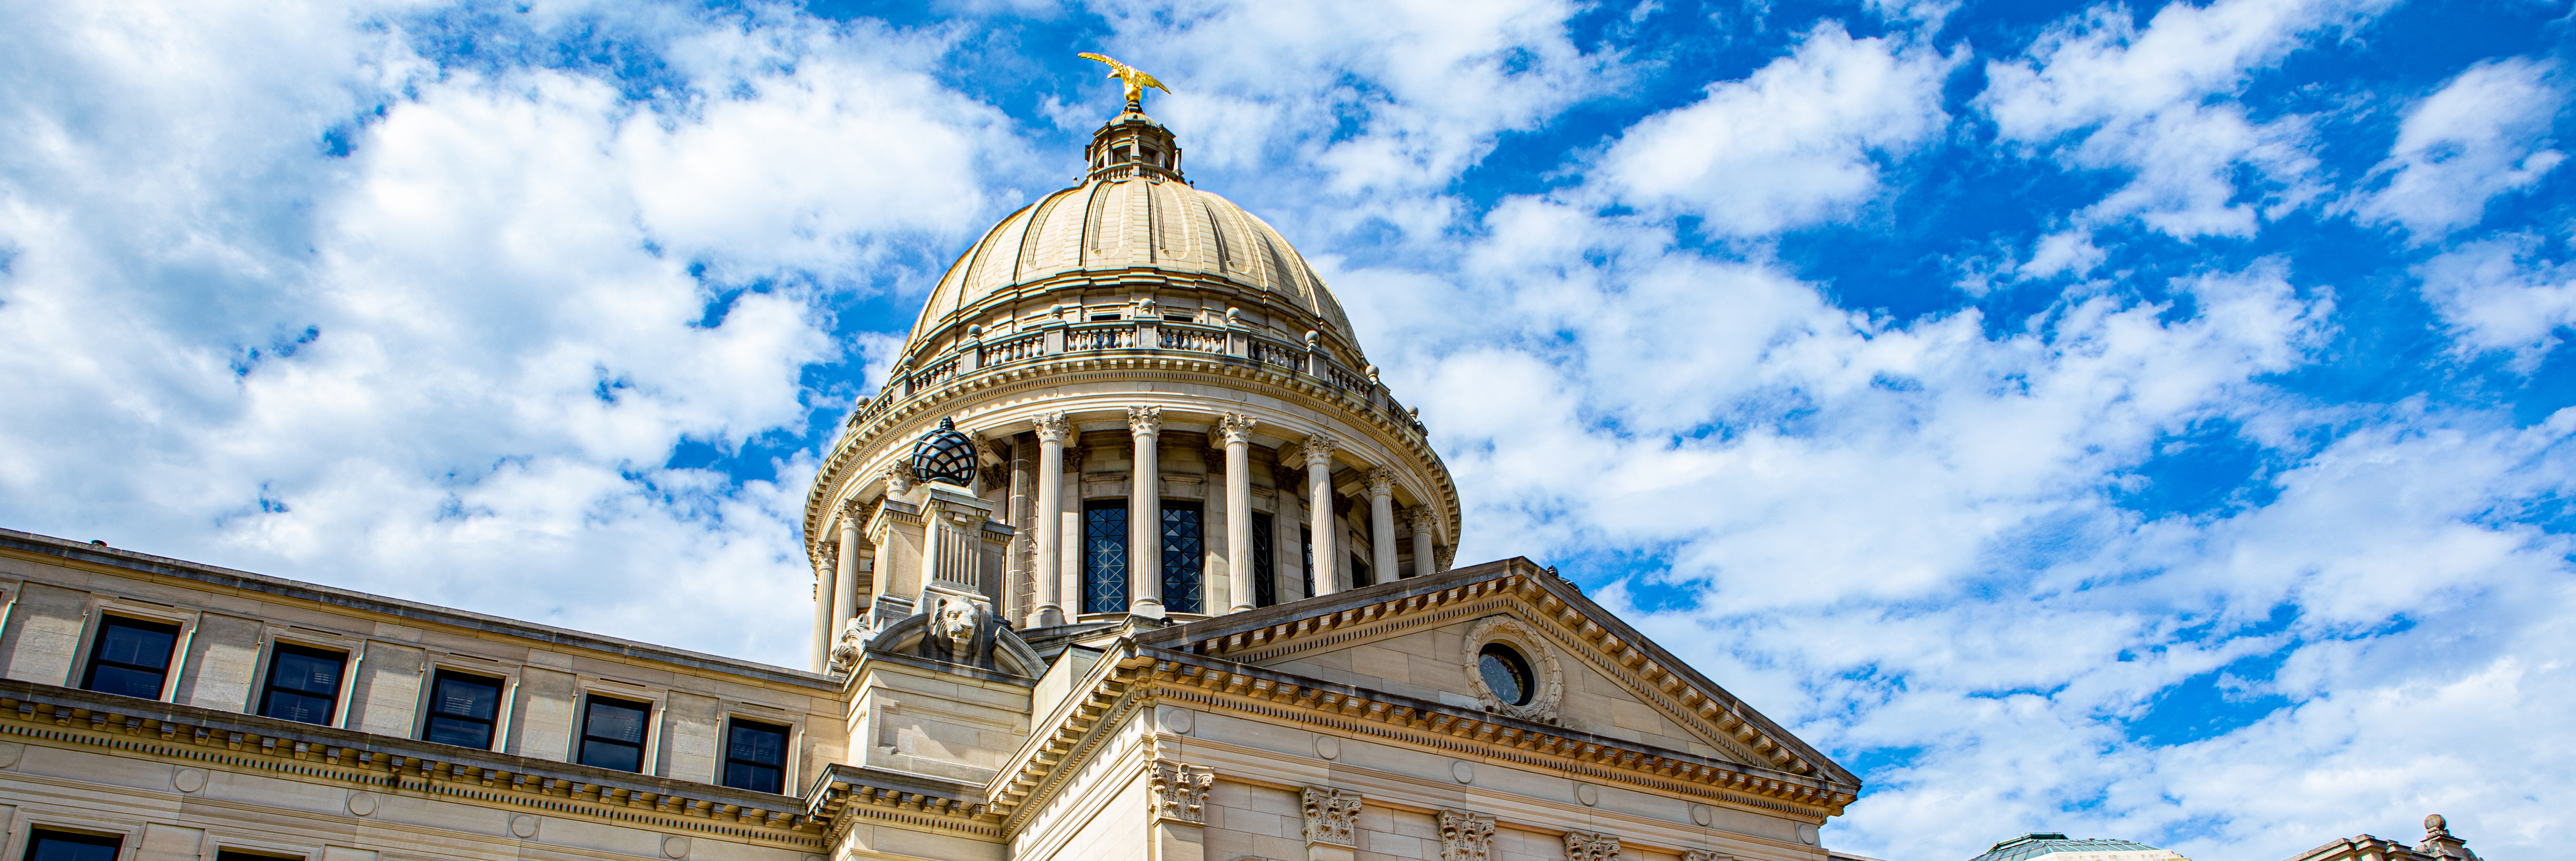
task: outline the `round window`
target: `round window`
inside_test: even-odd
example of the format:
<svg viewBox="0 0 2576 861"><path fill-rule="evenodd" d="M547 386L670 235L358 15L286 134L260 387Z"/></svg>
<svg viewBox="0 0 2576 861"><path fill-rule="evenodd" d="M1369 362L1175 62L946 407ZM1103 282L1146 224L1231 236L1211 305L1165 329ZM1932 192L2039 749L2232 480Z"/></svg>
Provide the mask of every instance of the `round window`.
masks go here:
<svg viewBox="0 0 2576 861"><path fill-rule="evenodd" d="M1510 705L1527 705L1533 694L1533 678L1528 662L1516 651L1503 643L1490 643L1482 648L1479 658L1479 671L1485 684L1497 698Z"/></svg>

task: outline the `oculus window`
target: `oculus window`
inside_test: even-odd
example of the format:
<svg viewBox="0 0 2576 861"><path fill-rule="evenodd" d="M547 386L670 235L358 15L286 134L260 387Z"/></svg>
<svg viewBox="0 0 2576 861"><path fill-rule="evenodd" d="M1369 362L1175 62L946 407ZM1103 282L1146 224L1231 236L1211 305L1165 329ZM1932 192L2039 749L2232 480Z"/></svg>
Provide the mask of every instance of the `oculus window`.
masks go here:
<svg viewBox="0 0 2576 861"><path fill-rule="evenodd" d="M736 719L729 723L722 782L724 786L768 793L781 793L784 787L784 770L790 728Z"/></svg>
<svg viewBox="0 0 2576 861"><path fill-rule="evenodd" d="M652 706L646 703L591 696L585 702L578 760L580 764L628 772L641 772L646 729Z"/></svg>
<svg viewBox="0 0 2576 861"><path fill-rule="evenodd" d="M259 704L259 715L324 726L331 724L346 660L345 653L280 643L274 647Z"/></svg>
<svg viewBox="0 0 2576 861"><path fill-rule="evenodd" d="M56 831L38 828L31 831L24 861L116 861L121 847L121 839L116 837Z"/></svg>
<svg viewBox="0 0 2576 861"><path fill-rule="evenodd" d="M1125 612L1128 607L1128 513L1125 499L1086 501L1083 508L1084 538L1083 569L1084 580L1083 613L1106 613Z"/></svg>
<svg viewBox="0 0 2576 861"><path fill-rule="evenodd" d="M159 699L164 688L172 655L180 630L177 624L150 622L115 616L104 616L93 643L81 686L87 690L146 699Z"/></svg>
<svg viewBox="0 0 2576 861"><path fill-rule="evenodd" d="M499 679L441 670L436 673L422 740L431 742L485 750L491 750L503 681Z"/></svg>
<svg viewBox="0 0 2576 861"><path fill-rule="evenodd" d="M1271 514L1255 512L1251 516L1251 531L1253 561L1254 606L1267 607L1278 603L1275 567L1274 522Z"/></svg>
<svg viewBox="0 0 2576 861"><path fill-rule="evenodd" d="M1173 612L1205 613L1202 570L1204 555L1202 508L1198 502L1166 500L1162 504L1161 521L1162 596L1166 609Z"/></svg>
<svg viewBox="0 0 2576 861"><path fill-rule="evenodd" d="M1516 705L1527 705L1533 694L1533 677L1529 664L1517 651L1502 643L1490 643L1481 649L1478 663L1479 675L1489 690L1505 704Z"/></svg>

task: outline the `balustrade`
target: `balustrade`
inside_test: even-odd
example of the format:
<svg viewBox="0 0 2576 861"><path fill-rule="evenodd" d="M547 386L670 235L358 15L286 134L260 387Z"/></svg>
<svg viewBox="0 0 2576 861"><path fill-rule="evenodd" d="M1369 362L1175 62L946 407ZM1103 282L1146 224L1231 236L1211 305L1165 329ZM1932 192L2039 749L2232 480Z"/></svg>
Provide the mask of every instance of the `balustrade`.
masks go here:
<svg viewBox="0 0 2576 861"><path fill-rule="evenodd" d="M1215 353L1224 353L1227 348L1227 337L1224 331L1166 323L1159 327L1158 341L1160 348Z"/></svg>
<svg viewBox="0 0 2576 861"><path fill-rule="evenodd" d="M1249 359L1255 363L1268 364L1293 369L1301 367L1306 353L1303 349L1255 337L1249 339Z"/></svg>
<svg viewBox="0 0 2576 861"><path fill-rule="evenodd" d="M1066 334L1066 351L1126 349L1135 347L1136 328L1133 324L1122 323L1108 326L1081 326L1070 329Z"/></svg>
<svg viewBox="0 0 2576 861"><path fill-rule="evenodd" d="M1042 354L1044 338L1043 332L1013 337L987 345L982 349L979 366L984 367L1036 357Z"/></svg>

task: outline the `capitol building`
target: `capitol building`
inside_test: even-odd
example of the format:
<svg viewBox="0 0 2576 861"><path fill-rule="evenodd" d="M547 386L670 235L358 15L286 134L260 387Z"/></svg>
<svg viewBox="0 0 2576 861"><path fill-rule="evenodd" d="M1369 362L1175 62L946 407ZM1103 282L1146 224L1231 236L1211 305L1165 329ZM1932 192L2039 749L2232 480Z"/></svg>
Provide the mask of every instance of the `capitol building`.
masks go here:
<svg viewBox="0 0 2576 861"><path fill-rule="evenodd" d="M958 258L928 297L885 385L840 429L807 496L802 532L816 582L812 607L777 607L778 624L811 624L806 666L772 666L20 532L0 531L0 861L1092 861L1830 861L1819 830L1863 792L1860 778L1596 604L1557 572L1520 558L1456 565L1463 511L1456 484L1414 411L1381 381L1338 301L1287 239L1255 215L1187 181L1179 137L1143 112L1132 100L1091 136L1080 182L1009 215ZM2319 848L2298 861L2475 859L2437 823L2417 846L2364 836Z"/></svg>

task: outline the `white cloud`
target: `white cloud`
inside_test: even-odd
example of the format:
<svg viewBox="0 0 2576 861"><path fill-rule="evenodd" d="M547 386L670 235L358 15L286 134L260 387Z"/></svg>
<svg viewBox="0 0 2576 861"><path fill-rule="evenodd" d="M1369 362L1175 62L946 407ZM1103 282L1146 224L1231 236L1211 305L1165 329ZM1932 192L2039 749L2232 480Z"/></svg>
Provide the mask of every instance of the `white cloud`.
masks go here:
<svg viewBox="0 0 2576 861"><path fill-rule="evenodd" d="M2133 218L2173 238L2251 237L2269 207L2297 206L2316 195L2306 121L2295 115L2260 123L2228 96L2241 91L2254 71L2274 65L2302 45L2306 34L2373 15L2384 2L2328 0L2220 0L2202 7L2178 1L2164 4L2141 29L2126 6L2105 3L2050 26L2022 59L1988 63L1988 88L1977 98L2005 141L2020 144L2071 169L2121 171L2129 180L2104 198L2062 218L2078 234ZM2042 250L2022 272L2029 277L2088 272L2094 260ZM2053 234L2057 252L2075 246Z"/></svg>
<svg viewBox="0 0 2576 861"><path fill-rule="evenodd" d="M2477 64L2408 109L2388 158L2373 172L2389 174L2388 185L2360 202L2356 209L2365 222L2400 224L2421 240L2434 239L2479 222L2490 199L2530 187L2566 157L2548 146L2547 134L2564 96L2552 80L2554 65L2515 58Z"/></svg>
<svg viewBox="0 0 2576 861"><path fill-rule="evenodd" d="M2416 269L2426 299L2466 352L2509 351L2516 354L2515 367L2526 374L2534 370L2547 353L2561 343L2560 331L2576 323L2576 274L2565 265L2538 259L2542 241L2529 235L2513 234L2467 243L2436 256Z"/></svg>
<svg viewBox="0 0 2576 861"><path fill-rule="evenodd" d="M808 458L779 464L776 484L663 466L683 440L733 448L772 428L802 434L812 410L833 408L800 379L806 366L845 358L819 305L833 294L867 289L912 246L964 236L1006 201L981 186L985 166L1019 158L996 113L935 83L938 42L862 25L827 26L775 8L701 20L650 9L549 10L548 15L667 40L672 73L695 89L643 106L587 72L439 67L409 51L406 18L375 10L214 9L199 4L111 17L62 6L40 27L59 36L23 46L49 74L6 85L14 157L0 171L0 241L14 252L0 287L0 375L26 382L0 421L0 515L13 526L694 648L799 664L804 631L774 624L779 608L802 605L808 575L796 531ZM323 130L365 116L344 159L324 154ZM158 16L205 20L204 28L135 25Z"/></svg>
<svg viewBox="0 0 2576 861"><path fill-rule="evenodd" d="M1717 234L1761 235L1829 218L1878 194L1878 159L1897 157L1941 131L1949 119L1941 106L1942 83L1954 64L1927 47L1881 37L1853 39L1838 25L1827 23L1805 37L1791 56L1778 58L1744 80L1710 84L1703 100L1653 116L1630 127L1603 157L1594 178L1602 192L1646 211L1695 215Z"/></svg>

